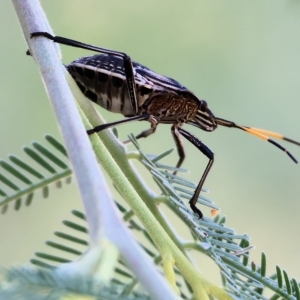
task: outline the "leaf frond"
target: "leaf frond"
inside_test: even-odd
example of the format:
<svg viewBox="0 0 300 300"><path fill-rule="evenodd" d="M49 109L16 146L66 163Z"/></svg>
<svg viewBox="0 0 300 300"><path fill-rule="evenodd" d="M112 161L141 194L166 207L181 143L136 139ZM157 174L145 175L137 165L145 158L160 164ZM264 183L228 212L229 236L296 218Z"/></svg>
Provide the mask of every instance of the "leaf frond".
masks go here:
<svg viewBox="0 0 300 300"><path fill-rule="evenodd" d="M37 190L41 189L44 198L48 197L50 184L55 183L59 189L62 185L62 180L64 179L66 183L70 183L71 176L72 172L68 165L68 160L66 160L66 151L62 145L54 138L47 134L44 139L49 143L45 146L37 142L33 142L30 147L26 146L23 149L28 158L24 160L14 155L9 155L9 162L0 159L1 174L0 172L0 204L1 212L6 213L9 203L14 203L15 210L19 210L21 208L22 204L28 206L32 203L33 197Z"/></svg>

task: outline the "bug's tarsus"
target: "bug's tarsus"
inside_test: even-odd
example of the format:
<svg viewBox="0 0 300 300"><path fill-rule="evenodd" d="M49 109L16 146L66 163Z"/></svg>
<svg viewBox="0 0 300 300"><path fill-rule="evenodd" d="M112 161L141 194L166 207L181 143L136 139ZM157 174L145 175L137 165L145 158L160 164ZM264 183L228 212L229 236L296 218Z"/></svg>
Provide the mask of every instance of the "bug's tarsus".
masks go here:
<svg viewBox="0 0 300 300"><path fill-rule="evenodd" d="M34 32L30 34L30 38L35 37L42 36L54 41L55 39L55 37L49 33L47 32Z"/></svg>

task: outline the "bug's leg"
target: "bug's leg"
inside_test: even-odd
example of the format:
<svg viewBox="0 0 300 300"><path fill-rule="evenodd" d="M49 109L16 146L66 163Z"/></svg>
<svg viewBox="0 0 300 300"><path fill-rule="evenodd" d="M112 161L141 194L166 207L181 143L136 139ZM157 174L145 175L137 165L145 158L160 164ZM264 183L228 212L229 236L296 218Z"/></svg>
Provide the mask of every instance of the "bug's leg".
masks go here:
<svg viewBox="0 0 300 300"><path fill-rule="evenodd" d="M180 168L186 156L183 143L178 130L178 126L177 124L173 124L171 128L171 132L174 139L179 157L179 159L176 165L176 168ZM176 175L177 171L175 171L174 170L173 175Z"/></svg>
<svg viewBox="0 0 300 300"><path fill-rule="evenodd" d="M94 133L99 132L105 129L122 124L127 123L134 121L140 120L138 121L145 120L149 119L149 114L142 114L137 116L136 116L125 119L119 121L103 124L95 127L95 128L88 130L87 129L87 134L90 135Z"/></svg>
<svg viewBox="0 0 300 300"><path fill-rule="evenodd" d="M152 127L147 130L143 131L135 137L137 138L135 139L146 138L152 134L155 133L156 129L156 126L155 128L153 127Z"/></svg>
<svg viewBox="0 0 300 300"><path fill-rule="evenodd" d="M180 127L178 127L178 130L180 134L184 137L202 152L204 155L208 157L209 161L204 172L192 197L189 202L191 209L197 214L198 214L199 218L202 219L203 215L201 211L196 207L196 205L199 195L204 183L207 176L211 168L214 161L214 153L204 144L198 139L190 133L186 131Z"/></svg>
<svg viewBox="0 0 300 300"><path fill-rule="evenodd" d="M157 119L151 115L148 115L147 122L148 120L151 124L151 128L147 129L148 130L143 131L135 137L136 139L145 138L146 138L152 134L155 133L158 123ZM130 143L130 140L127 140L123 142L125 144Z"/></svg>
<svg viewBox="0 0 300 300"><path fill-rule="evenodd" d="M152 128L152 127L148 129L143 131L139 134L135 136L136 139L145 138L149 136L155 132L156 128ZM123 144L127 144L131 142L130 141L129 139L124 141L123 140Z"/></svg>
<svg viewBox="0 0 300 300"><path fill-rule="evenodd" d="M137 114L138 110L138 106L137 101L135 87L135 80L133 68L131 58L125 53L104 48L95 46L70 39L58 36L53 36L46 32L33 32L30 37L39 37L41 36L52 40L57 43L75 47L93 51L101 53L113 55L119 57L123 59L124 67L125 74L127 83L128 91L132 106L134 112Z"/></svg>

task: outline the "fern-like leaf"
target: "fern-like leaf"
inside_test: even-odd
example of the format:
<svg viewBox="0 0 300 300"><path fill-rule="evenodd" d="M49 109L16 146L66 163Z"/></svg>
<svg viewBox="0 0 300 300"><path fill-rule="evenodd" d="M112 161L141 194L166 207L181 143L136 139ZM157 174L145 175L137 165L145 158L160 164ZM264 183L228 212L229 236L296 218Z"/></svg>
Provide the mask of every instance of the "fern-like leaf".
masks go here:
<svg viewBox="0 0 300 300"><path fill-rule="evenodd" d="M55 139L48 135L45 138L49 145L45 146L37 142L33 142L31 147L24 147L23 150L29 157L29 159L23 160L13 155L9 155L9 162L0 159L0 166L2 170L0 174L0 206L2 213L6 212L9 204L14 202L15 211L21 208L22 203L28 206L32 203L33 197L36 191L40 189L42 190L43 197L48 197L49 193L49 185L55 183L57 187L61 187L62 183L61 180L66 178L66 183L70 182L70 176L72 173L67 163L64 161L66 157L66 152L63 146Z"/></svg>
<svg viewBox="0 0 300 300"><path fill-rule="evenodd" d="M284 299L299 299L299 285L295 279L290 280L286 273L277 266L277 276L266 276L266 254L262 253L261 267L253 263L249 264L249 259L251 247L249 243L250 236L236 234L233 229L226 227L226 217L217 215L213 220L206 217L202 220L195 219L192 212L186 207L185 200L194 188L194 184L179 176L171 173L176 169L168 165L165 169L159 161L172 151L167 151L157 156L144 154L136 141L132 140L138 151L139 155L132 155L132 157L138 158L151 172L155 181L164 195L157 197L157 202L164 202L190 229L195 240L186 242L182 245L184 250L192 249L205 254L214 260L219 267L225 285L228 291L240 299L267 299L262 295L267 288L271 290ZM74 232L72 235L61 232L54 233L62 241L46 241L47 245L53 249L61 251L68 256L71 254L79 257L88 245L87 238L78 238L78 235L86 234L88 229L84 226L85 216L80 212L74 210L72 214L76 217L74 221L63 221L65 225ZM132 211L118 203L118 207L131 230L146 237L141 245L150 258L158 265L161 261L160 257L145 229L135 219ZM121 259L115 267L115 272L120 276L118 282L124 286L124 290L133 289L138 282L136 277L124 265ZM50 254L35 253L36 258L30 261L39 266L53 267L60 261L67 260L65 256L54 256ZM182 289L184 297L190 298L193 294L177 269L176 274L177 285ZM209 198L201 196L198 201L204 205L217 209L216 205ZM283 277L286 283L283 284Z"/></svg>
<svg viewBox="0 0 300 300"><path fill-rule="evenodd" d="M150 297L143 294L134 292L130 296L122 295L123 287L117 282L112 282L110 285L106 285L92 278L84 278L77 275L72 275L43 269L39 269L31 267L25 267L17 268L15 267L8 270L2 270L2 281L0 285L0 298L9 300L11 299L50 300L67 299L82 299L88 296L92 299L100 299L113 300L117 299L124 300L143 300L150 299Z"/></svg>

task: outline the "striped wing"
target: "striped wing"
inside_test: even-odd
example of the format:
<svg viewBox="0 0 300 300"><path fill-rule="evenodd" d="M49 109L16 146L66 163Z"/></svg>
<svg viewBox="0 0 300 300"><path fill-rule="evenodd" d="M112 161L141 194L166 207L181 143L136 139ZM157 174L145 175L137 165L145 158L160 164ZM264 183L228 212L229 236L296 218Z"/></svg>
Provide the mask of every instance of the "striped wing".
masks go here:
<svg viewBox="0 0 300 300"><path fill-rule="evenodd" d="M148 68L138 63L134 62L133 61L133 66L137 74L138 74L152 82L156 85L165 88L178 91L187 92L189 91L186 87L182 85L177 81L173 79L166 76L164 76L154 72Z"/></svg>

